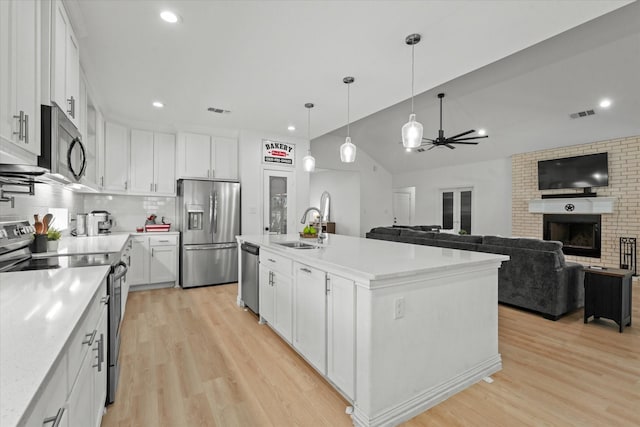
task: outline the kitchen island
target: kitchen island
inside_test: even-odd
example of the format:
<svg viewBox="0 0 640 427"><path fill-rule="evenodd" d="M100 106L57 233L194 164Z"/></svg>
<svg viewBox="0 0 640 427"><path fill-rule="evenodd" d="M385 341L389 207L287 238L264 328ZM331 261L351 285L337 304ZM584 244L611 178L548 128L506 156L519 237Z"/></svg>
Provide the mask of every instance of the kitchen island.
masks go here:
<svg viewBox="0 0 640 427"><path fill-rule="evenodd" d="M501 359L498 349L497 283L500 264L507 256L334 235L330 235L320 246L314 239L304 239L291 235L238 236L238 243L251 243L260 247L259 281L260 321L271 327L353 404L352 422L358 426L396 425L428 409L450 396L501 369ZM313 248L291 248L281 243L303 241ZM242 305L242 292L240 283L238 303Z"/></svg>

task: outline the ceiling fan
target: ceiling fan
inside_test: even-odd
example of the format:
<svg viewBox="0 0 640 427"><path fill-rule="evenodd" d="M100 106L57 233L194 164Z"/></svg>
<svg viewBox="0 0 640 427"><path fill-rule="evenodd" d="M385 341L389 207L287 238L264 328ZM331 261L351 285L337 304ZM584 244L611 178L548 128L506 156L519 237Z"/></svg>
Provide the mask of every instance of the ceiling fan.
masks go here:
<svg viewBox="0 0 640 427"><path fill-rule="evenodd" d="M422 138L423 142L420 147L415 151L427 151L439 146L444 146L451 149L456 149L451 144L477 145L479 142L471 142L474 140L486 138L488 137L488 135L467 137L469 136L466 136L475 132L473 129L450 137L445 137L442 127L442 101L445 95L444 93L440 93L436 96L440 99L440 128L436 139ZM432 146L426 150L421 148L429 145Z"/></svg>

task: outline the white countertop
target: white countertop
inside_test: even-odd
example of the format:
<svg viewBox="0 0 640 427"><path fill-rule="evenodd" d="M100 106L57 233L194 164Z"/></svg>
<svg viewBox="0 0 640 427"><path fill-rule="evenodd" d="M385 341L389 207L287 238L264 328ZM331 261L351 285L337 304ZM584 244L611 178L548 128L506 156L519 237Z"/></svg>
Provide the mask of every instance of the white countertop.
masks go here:
<svg viewBox="0 0 640 427"><path fill-rule="evenodd" d="M133 235L178 235L180 232L143 232L139 233L135 232L115 232L106 235L73 237L75 236L66 236L60 239L57 252L50 252L33 254L34 257L45 257L57 255L67 255L120 252L123 248L129 237Z"/></svg>
<svg viewBox="0 0 640 427"><path fill-rule="evenodd" d="M254 235L238 236L237 240L255 244L312 266L333 268L367 280L379 280L455 269L463 265L467 267L509 260L509 256L436 247L331 234L318 249L301 249L287 248L276 243L287 241L301 241L317 245L316 239L300 238L298 234L286 235Z"/></svg>
<svg viewBox="0 0 640 427"><path fill-rule="evenodd" d="M96 266L79 268L0 273L0 426L15 426L27 409L38 390L46 379L50 371L103 280L109 272L109 266Z"/></svg>

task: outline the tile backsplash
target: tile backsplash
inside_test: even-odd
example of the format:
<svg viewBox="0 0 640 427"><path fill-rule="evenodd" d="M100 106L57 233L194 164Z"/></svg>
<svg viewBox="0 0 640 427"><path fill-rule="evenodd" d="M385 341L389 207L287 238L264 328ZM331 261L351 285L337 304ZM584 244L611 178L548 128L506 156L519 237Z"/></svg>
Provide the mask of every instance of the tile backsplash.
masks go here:
<svg viewBox="0 0 640 427"><path fill-rule="evenodd" d="M112 231L135 231L136 227L144 226L145 220L149 215L154 214L158 217L156 221L160 223L161 218L164 216L167 223L173 224L171 230L175 232L176 222L176 197L142 196L114 195L103 195L87 194L84 198L84 208L86 213L96 210L105 210L111 213L115 223Z"/></svg>

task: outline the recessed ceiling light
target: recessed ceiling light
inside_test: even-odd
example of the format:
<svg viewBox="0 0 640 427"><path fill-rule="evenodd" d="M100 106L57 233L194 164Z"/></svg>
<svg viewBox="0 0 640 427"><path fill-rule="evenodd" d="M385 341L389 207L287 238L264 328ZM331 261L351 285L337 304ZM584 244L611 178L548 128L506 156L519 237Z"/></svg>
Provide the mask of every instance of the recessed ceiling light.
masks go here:
<svg viewBox="0 0 640 427"><path fill-rule="evenodd" d="M484 129L479 129L478 131L478 135L482 136L486 135L486 130Z"/></svg>
<svg viewBox="0 0 640 427"><path fill-rule="evenodd" d="M294 127L296 126L290 125L286 128L290 131L295 131L296 128Z"/></svg>
<svg viewBox="0 0 640 427"><path fill-rule="evenodd" d="M151 104L155 107L158 108L163 108L164 106L163 102L155 101Z"/></svg>
<svg viewBox="0 0 640 427"><path fill-rule="evenodd" d="M607 99L604 99L600 101L599 106L602 108L606 108L610 107L612 103L611 100Z"/></svg>
<svg viewBox="0 0 640 427"><path fill-rule="evenodd" d="M165 21L169 23L177 23L179 19L178 15L177 15L173 12L167 10L160 12L160 17Z"/></svg>

